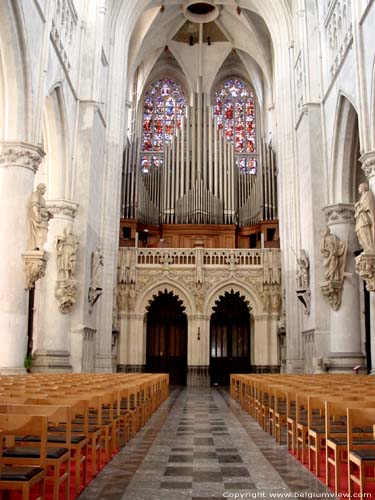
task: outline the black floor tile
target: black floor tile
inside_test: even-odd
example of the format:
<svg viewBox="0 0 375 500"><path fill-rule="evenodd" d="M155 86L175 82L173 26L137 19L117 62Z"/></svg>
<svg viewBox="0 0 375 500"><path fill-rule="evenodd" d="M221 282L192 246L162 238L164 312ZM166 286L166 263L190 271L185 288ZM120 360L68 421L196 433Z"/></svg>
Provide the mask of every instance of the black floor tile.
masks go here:
<svg viewBox="0 0 375 500"><path fill-rule="evenodd" d="M193 482L211 482L215 483L222 482L223 480L222 475L220 472L199 470L201 471L194 471L193 476Z"/></svg>
<svg viewBox="0 0 375 500"><path fill-rule="evenodd" d="M160 489L180 489L187 490L192 489L192 482L161 482Z"/></svg>
<svg viewBox="0 0 375 500"><path fill-rule="evenodd" d="M221 467L221 471L224 477L249 477L250 475L248 469L244 467L227 467L223 466L225 467Z"/></svg>
<svg viewBox="0 0 375 500"><path fill-rule="evenodd" d="M217 453L213 451L209 451L205 452L204 451L200 452L201 451L195 451L194 454L194 458L197 459L217 459L218 457Z"/></svg>
<svg viewBox="0 0 375 500"><path fill-rule="evenodd" d="M164 473L164 476L192 476L193 472L193 467L183 467L175 466L177 467L170 466L169 465Z"/></svg>

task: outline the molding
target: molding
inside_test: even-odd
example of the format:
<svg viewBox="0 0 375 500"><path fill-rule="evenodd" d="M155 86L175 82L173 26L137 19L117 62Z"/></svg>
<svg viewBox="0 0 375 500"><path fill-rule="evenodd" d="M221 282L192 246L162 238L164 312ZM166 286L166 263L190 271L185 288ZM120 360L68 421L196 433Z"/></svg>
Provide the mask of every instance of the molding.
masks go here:
<svg viewBox="0 0 375 500"><path fill-rule="evenodd" d="M362 26L365 21L368 14L371 9L372 5L373 7L374 0L369 0L368 3L365 8L364 11L359 20L359 26L363 27Z"/></svg>
<svg viewBox="0 0 375 500"><path fill-rule="evenodd" d="M61 199L55 199L51 200L46 200L46 205L49 211L53 214L54 218L60 218L70 220L70 221L75 218L79 205L78 203L69 200Z"/></svg>
<svg viewBox="0 0 375 500"><path fill-rule="evenodd" d="M51 32L50 35L50 39L56 53L56 55L61 65L61 69L63 70L66 80L71 91L74 99L79 102L79 99L78 94L68 70L65 65L58 47Z"/></svg>
<svg viewBox="0 0 375 500"><path fill-rule="evenodd" d="M19 167L29 169L35 174L39 167L45 154L45 153L41 147L30 143L19 141L5 141L0 143L1 148L0 153L0 168L13 167Z"/></svg>
<svg viewBox="0 0 375 500"><path fill-rule="evenodd" d="M354 204L346 203L336 203L338 204L329 205L322 208L323 212L326 218L327 225L330 226L338 224L355 224L355 220L354 215L355 211L354 208Z"/></svg>
<svg viewBox="0 0 375 500"><path fill-rule="evenodd" d="M34 2L34 4L39 14L41 19L44 24L46 23L46 18L43 11L41 6L39 0L33 0Z"/></svg>
<svg viewBox="0 0 375 500"><path fill-rule="evenodd" d="M368 180L375 176L375 151L371 151L364 153L359 159L362 164L362 168Z"/></svg>

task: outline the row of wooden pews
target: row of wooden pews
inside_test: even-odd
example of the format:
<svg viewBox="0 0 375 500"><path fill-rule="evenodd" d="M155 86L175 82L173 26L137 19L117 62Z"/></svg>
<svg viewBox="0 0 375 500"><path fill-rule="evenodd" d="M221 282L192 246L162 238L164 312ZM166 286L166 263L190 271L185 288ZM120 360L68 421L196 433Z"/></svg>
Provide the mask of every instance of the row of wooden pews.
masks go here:
<svg viewBox="0 0 375 500"><path fill-rule="evenodd" d="M122 446L142 428L153 413L169 395L169 376L165 374L138 374L39 374L11 376L0 376L0 499L3 492L20 491L22 500L31 500L30 491L38 489L38 499L68 500L77 495ZM71 478L74 486L71 493Z"/></svg>
<svg viewBox="0 0 375 500"><path fill-rule="evenodd" d="M286 444L288 449L300 462L305 464L337 494L348 493L350 498L361 496L371 491L375 497L375 436L375 378L370 376L338 374L306 375L242 375L231 375L230 394L258 423L265 432L269 432L279 444Z"/></svg>

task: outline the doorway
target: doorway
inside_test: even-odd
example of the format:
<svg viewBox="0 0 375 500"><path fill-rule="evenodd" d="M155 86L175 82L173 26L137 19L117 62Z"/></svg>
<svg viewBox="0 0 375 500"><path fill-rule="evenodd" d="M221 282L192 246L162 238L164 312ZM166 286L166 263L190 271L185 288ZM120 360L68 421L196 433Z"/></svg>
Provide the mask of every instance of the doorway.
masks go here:
<svg viewBox="0 0 375 500"><path fill-rule="evenodd" d="M146 371L153 373L169 373L171 385L186 385L187 373L187 317L185 313L185 308L181 300L171 292L165 290L154 297L148 308L147 319L147 338L146 361Z"/></svg>
<svg viewBox="0 0 375 500"><path fill-rule="evenodd" d="M211 384L225 385L229 385L230 377L230 373L249 373L251 369L250 356L250 316L248 306L244 298L240 296L239 292L227 292L216 301L210 321L210 374Z"/></svg>

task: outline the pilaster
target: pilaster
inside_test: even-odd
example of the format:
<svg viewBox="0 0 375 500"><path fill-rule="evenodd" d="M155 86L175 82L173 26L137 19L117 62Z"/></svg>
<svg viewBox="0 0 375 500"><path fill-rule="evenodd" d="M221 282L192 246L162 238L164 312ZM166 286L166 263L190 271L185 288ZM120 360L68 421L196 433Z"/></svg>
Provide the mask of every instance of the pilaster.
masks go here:
<svg viewBox="0 0 375 500"><path fill-rule="evenodd" d="M57 279L57 258L56 241L58 236L62 234L65 228L72 224L78 209L78 204L70 200L56 199L46 201L47 208L53 215L49 225L49 231L46 246L46 252L48 256L48 264L45 277L40 282L40 295L43 301L39 306L38 322L36 326L37 332L37 347L35 351L35 360L32 371L39 372L67 372L72 371L70 356L71 349L70 342L70 331L71 317L70 312L63 314L59 308L59 303L55 296L55 290Z"/></svg>

